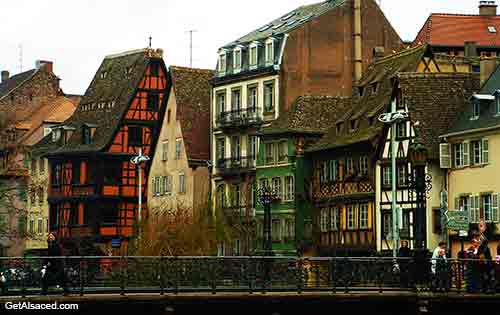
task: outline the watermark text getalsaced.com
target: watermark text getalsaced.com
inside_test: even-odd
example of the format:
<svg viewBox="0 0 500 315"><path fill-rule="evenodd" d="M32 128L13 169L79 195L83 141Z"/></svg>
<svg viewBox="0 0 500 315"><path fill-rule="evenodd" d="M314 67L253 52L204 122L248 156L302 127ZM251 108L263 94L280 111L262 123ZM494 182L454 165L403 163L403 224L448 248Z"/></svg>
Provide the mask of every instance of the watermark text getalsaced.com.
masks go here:
<svg viewBox="0 0 500 315"><path fill-rule="evenodd" d="M5 309L10 310L78 310L79 306L78 304L66 303L58 303L57 301L52 303L34 303L27 301L21 302L6 302L4 305Z"/></svg>

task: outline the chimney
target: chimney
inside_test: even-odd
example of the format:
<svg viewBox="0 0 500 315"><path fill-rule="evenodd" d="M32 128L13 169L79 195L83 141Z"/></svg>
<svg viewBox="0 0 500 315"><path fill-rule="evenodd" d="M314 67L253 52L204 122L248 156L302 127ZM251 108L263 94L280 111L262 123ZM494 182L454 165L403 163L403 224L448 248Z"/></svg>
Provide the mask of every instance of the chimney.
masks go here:
<svg viewBox="0 0 500 315"><path fill-rule="evenodd" d="M373 50L373 59L376 60L381 58L384 57L385 53L385 48L382 46L376 46Z"/></svg>
<svg viewBox="0 0 500 315"><path fill-rule="evenodd" d="M496 58L481 58L480 63L480 81L481 87L487 81L496 68L497 67Z"/></svg>
<svg viewBox="0 0 500 315"><path fill-rule="evenodd" d="M0 83L2 83L8 80L10 76L9 71L4 70L2 71L1 72L1 79Z"/></svg>
<svg viewBox="0 0 500 315"><path fill-rule="evenodd" d="M47 72L53 72L53 63L52 61L38 60L37 60L35 64L37 70L43 67Z"/></svg>
<svg viewBox="0 0 500 315"><path fill-rule="evenodd" d="M361 34L362 30L361 11L361 0L354 0L354 59L354 79L357 83L360 79L361 81L362 73L363 62L362 51L362 38Z"/></svg>
<svg viewBox="0 0 500 315"><path fill-rule="evenodd" d="M495 2L496 1L480 1L479 8L479 15L484 16L496 16L497 14L497 6Z"/></svg>
<svg viewBox="0 0 500 315"><path fill-rule="evenodd" d="M472 41L467 41L464 43L465 57L477 57L477 43Z"/></svg>

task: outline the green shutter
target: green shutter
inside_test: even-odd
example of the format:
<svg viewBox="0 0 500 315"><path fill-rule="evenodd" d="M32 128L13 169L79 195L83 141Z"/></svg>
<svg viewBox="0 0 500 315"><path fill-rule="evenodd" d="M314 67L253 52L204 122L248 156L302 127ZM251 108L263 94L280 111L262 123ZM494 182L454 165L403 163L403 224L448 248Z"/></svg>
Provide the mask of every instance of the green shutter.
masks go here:
<svg viewBox="0 0 500 315"><path fill-rule="evenodd" d="M485 164L489 163L489 148L488 139L484 138L486 139L482 139L482 154L481 161L484 165Z"/></svg>
<svg viewBox="0 0 500 315"><path fill-rule="evenodd" d="M492 194L492 221L495 222L499 222L499 220L498 213L499 215L498 206L498 194Z"/></svg>

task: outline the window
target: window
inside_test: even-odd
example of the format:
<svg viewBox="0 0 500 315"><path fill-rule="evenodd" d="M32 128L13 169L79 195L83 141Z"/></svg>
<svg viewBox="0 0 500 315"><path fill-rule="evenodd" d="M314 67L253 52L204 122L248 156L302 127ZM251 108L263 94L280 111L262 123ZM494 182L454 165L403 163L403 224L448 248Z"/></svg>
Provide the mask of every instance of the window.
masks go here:
<svg viewBox="0 0 500 315"><path fill-rule="evenodd" d="M249 63L251 67L253 67L257 66L258 60L258 53L257 51L258 47L256 46L252 46L250 47L249 58Z"/></svg>
<svg viewBox="0 0 500 315"><path fill-rule="evenodd" d="M456 144L453 145L454 155L454 164L456 168L463 167L467 165L469 165L469 143L465 142L464 143L460 143Z"/></svg>
<svg viewBox="0 0 500 315"><path fill-rule="evenodd" d="M330 160L328 164L329 165L328 169L328 173L329 173L327 177L328 177L329 181L337 181L338 173L338 164L337 160Z"/></svg>
<svg viewBox="0 0 500 315"><path fill-rule="evenodd" d="M347 228L350 229L354 229L356 228L355 219L355 215L354 211L355 211L354 207L351 205L350 205L346 207L347 215Z"/></svg>
<svg viewBox="0 0 500 315"><path fill-rule="evenodd" d="M91 133L91 131L89 127L84 125L83 127L82 125L82 140L83 144L91 144L92 140Z"/></svg>
<svg viewBox="0 0 500 315"><path fill-rule="evenodd" d="M346 161L346 172L348 176L353 175L354 175L355 172L354 167L354 162L352 158L347 158Z"/></svg>
<svg viewBox="0 0 500 315"><path fill-rule="evenodd" d="M104 168L103 169L103 176L104 184L107 185L116 185L120 184L121 180L122 172L121 164L119 163L108 163L106 167Z"/></svg>
<svg viewBox="0 0 500 315"><path fill-rule="evenodd" d="M35 226L34 228L35 222L35 220L34 219L30 219L29 228L29 234L32 235L34 234Z"/></svg>
<svg viewBox="0 0 500 315"><path fill-rule="evenodd" d="M225 188L224 184L221 184L217 186L216 196L217 198L217 204L219 208L223 208L225 205Z"/></svg>
<svg viewBox="0 0 500 315"><path fill-rule="evenodd" d="M471 119L474 120L479 118L480 112L480 106L479 101L474 101L472 104L472 115Z"/></svg>
<svg viewBox="0 0 500 315"><path fill-rule="evenodd" d="M169 110L168 108L167 115L167 123L170 124L171 112L170 108Z"/></svg>
<svg viewBox="0 0 500 315"><path fill-rule="evenodd" d="M219 138L218 137L216 144L216 159L219 160L219 161L224 159L225 157L225 138L223 137Z"/></svg>
<svg viewBox="0 0 500 315"><path fill-rule="evenodd" d="M128 126L128 144L131 146L138 146L142 145L142 127L136 126Z"/></svg>
<svg viewBox="0 0 500 315"><path fill-rule="evenodd" d="M162 161L167 161L168 159L168 140L167 140L163 142L162 143Z"/></svg>
<svg viewBox="0 0 500 315"><path fill-rule="evenodd" d="M272 240L276 242L280 242L281 240L281 221L278 219L273 219L272 222Z"/></svg>
<svg viewBox="0 0 500 315"><path fill-rule="evenodd" d="M239 89L234 89L233 91L232 89L231 100L231 110L233 111L237 111L241 109L241 90Z"/></svg>
<svg viewBox="0 0 500 315"><path fill-rule="evenodd" d="M43 220L44 219L40 218L38 220L38 226L37 233L38 235L42 235L43 233Z"/></svg>
<svg viewBox="0 0 500 315"><path fill-rule="evenodd" d="M405 165L401 165L397 167L398 174L397 172L397 182L398 186L404 186L406 185L407 169Z"/></svg>
<svg viewBox="0 0 500 315"><path fill-rule="evenodd" d="M225 102L226 92L224 91L220 92L217 92L217 100L216 107L217 105L216 112L219 117L225 110Z"/></svg>
<svg viewBox="0 0 500 315"><path fill-rule="evenodd" d="M43 130L43 137L44 137L50 134L52 130L50 127L44 127Z"/></svg>
<svg viewBox="0 0 500 315"><path fill-rule="evenodd" d="M368 175L368 156L361 156L360 159L359 165L359 169L360 175L364 176Z"/></svg>
<svg viewBox="0 0 500 315"><path fill-rule="evenodd" d="M226 53L224 52L219 55L219 72L221 73L225 73L226 71Z"/></svg>
<svg viewBox="0 0 500 315"><path fill-rule="evenodd" d="M106 72L108 71L102 71L101 74L101 79L105 79L106 78L108 73Z"/></svg>
<svg viewBox="0 0 500 315"><path fill-rule="evenodd" d="M392 239L392 228L393 230L392 221L392 213L388 212L384 212L383 215L382 219L383 223L383 238L390 240Z"/></svg>
<svg viewBox="0 0 500 315"><path fill-rule="evenodd" d="M158 111L159 105L159 96L157 93L150 92L147 96L147 105L146 107L147 111Z"/></svg>
<svg viewBox="0 0 500 315"><path fill-rule="evenodd" d="M231 137L231 159L234 160L240 160L241 156L241 147L240 136L238 135Z"/></svg>
<svg viewBox="0 0 500 315"><path fill-rule="evenodd" d="M392 184L392 168L389 166L387 166L383 168L383 186L391 186Z"/></svg>
<svg viewBox="0 0 500 315"><path fill-rule="evenodd" d="M334 231L338 230L339 226L339 210L337 207L333 207L329 209L329 216L330 222L329 226L330 230Z"/></svg>
<svg viewBox="0 0 500 315"><path fill-rule="evenodd" d="M496 109L496 115L500 115L500 95L496 95L495 101Z"/></svg>
<svg viewBox="0 0 500 315"><path fill-rule="evenodd" d="M287 141L282 141L278 143L279 152L278 156L279 162L286 162L288 157L288 145Z"/></svg>
<svg viewBox="0 0 500 315"><path fill-rule="evenodd" d="M260 189L263 189L265 187L269 187L269 182L267 178L263 178L259 180Z"/></svg>
<svg viewBox="0 0 500 315"><path fill-rule="evenodd" d="M482 207L484 214L484 220L487 221L492 221L492 205L491 194L486 194L488 195L482 195L481 198Z"/></svg>
<svg viewBox="0 0 500 315"><path fill-rule="evenodd" d="M40 174L44 174L45 168L45 159L43 158L41 158L38 160L39 164L39 172Z"/></svg>
<svg viewBox="0 0 500 315"><path fill-rule="evenodd" d="M31 158L31 173L34 175L36 175L36 170L37 160L33 158L32 160Z"/></svg>
<svg viewBox="0 0 500 315"><path fill-rule="evenodd" d="M497 31L495 27L496 26L488 26L488 32L491 33L496 33Z"/></svg>
<svg viewBox="0 0 500 315"><path fill-rule="evenodd" d="M482 155L481 160L483 164L485 164L489 163L489 146L488 139L482 139Z"/></svg>
<svg viewBox="0 0 500 315"><path fill-rule="evenodd" d="M158 77L159 73L159 63L156 61L152 61L150 64L150 75L154 77Z"/></svg>
<svg viewBox="0 0 500 315"><path fill-rule="evenodd" d="M241 49L237 48L239 49L235 49L233 53L233 67L235 72L238 72L241 68L241 59L242 53Z"/></svg>
<svg viewBox="0 0 500 315"><path fill-rule="evenodd" d="M178 160L181 158L181 151L182 139L176 139L175 159Z"/></svg>
<svg viewBox="0 0 500 315"><path fill-rule="evenodd" d="M293 219L286 219L285 222L285 229L284 233L285 239L286 241L290 241L294 240L295 236L294 230L295 226L295 223Z"/></svg>
<svg viewBox="0 0 500 315"><path fill-rule="evenodd" d="M180 173L179 176L179 193L181 193L182 194L186 192L185 173Z"/></svg>
<svg viewBox="0 0 500 315"><path fill-rule="evenodd" d="M271 142L265 144L265 158L266 164L272 164L275 162L274 147L275 144Z"/></svg>
<svg viewBox="0 0 500 315"><path fill-rule="evenodd" d="M235 256L239 256L240 254L240 247L241 243L240 240L236 239L234 241L233 239L233 244L232 255Z"/></svg>
<svg viewBox="0 0 500 315"><path fill-rule="evenodd" d="M250 159L255 160L257 156L258 152L257 136L249 136L248 139L248 154Z"/></svg>
<svg viewBox="0 0 500 315"><path fill-rule="evenodd" d="M274 102L275 104L274 95L274 82L268 82L264 84L264 107L265 111L274 111Z"/></svg>
<svg viewBox="0 0 500 315"><path fill-rule="evenodd" d="M362 229L367 229L368 227L368 204L360 204L359 207L359 227Z"/></svg>
<svg viewBox="0 0 500 315"><path fill-rule="evenodd" d="M396 128L396 138L399 139L407 137L407 129L406 131L407 123L405 122L401 122L403 123L397 123Z"/></svg>
<svg viewBox="0 0 500 315"><path fill-rule="evenodd" d="M290 201L294 200L295 190L294 181L294 177L292 176L286 176L285 179L285 194L284 199L288 201Z"/></svg>
<svg viewBox="0 0 500 315"><path fill-rule="evenodd" d="M266 64L273 64L274 62L274 42L275 41L271 40L266 43L265 57L266 55Z"/></svg>
<svg viewBox="0 0 500 315"><path fill-rule="evenodd" d="M278 177L276 177L272 179L272 189L279 199L283 199L283 191L282 178Z"/></svg>
<svg viewBox="0 0 500 315"><path fill-rule="evenodd" d="M258 91L257 86L253 85L248 87L247 96L248 96L247 103L247 108L250 110L255 111L257 107L258 103Z"/></svg>
<svg viewBox="0 0 500 315"><path fill-rule="evenodd" d="M45 219L45 233L48 233L49 231L49 220L47 219Z"/></svg>
<svg viewBox="0 0 500 315"><path fill-rule="evenodd" d="M39 205L42 205L44 201L44 190L41 186L38 190L38 199Z"/></svg>
<svg viewBox="0 0 500 315"><path fill-rule="evenodd" d="M52 184L53 186L57 186L61 185L62 169L62 168L61 164L54 164L54 165L52 168L51 176L52 180Z"/></svg>
<svg viewBox="0 0 500 315"><path fill-rule="evenodd" d="M170 175L168 175L164 177L165 183L164 182L165 189L164 187L166 195L167 194L171 194L172 192L172 176Z"/></svg>
<svg viewBox="0 0 500 315"><path fill-rule="evenodd" d="M232 188L232 198L230 201L231 205L235 208L239 208L242 204L241 203L241 189L240 184L234 184Z"/></svg>

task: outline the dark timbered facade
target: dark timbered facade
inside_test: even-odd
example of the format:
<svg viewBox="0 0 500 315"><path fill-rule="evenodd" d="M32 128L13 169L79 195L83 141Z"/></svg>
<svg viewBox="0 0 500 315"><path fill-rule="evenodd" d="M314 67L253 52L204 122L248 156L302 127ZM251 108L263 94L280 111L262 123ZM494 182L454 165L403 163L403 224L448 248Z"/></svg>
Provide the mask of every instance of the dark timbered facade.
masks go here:
<svg viewBox="0 0 500 315"><path fill-rule="evenodd" d="M92 244L92 251L99 254L125 254L129 241L134 234L138 216L138 194L142 194L143 206L142 216L146 216L148 163L143 164L142 181L142 192L138 187L138 167L129 160L141 151L148 156L153 154L169 90L168 74L162 58L161 50L143 49L106 57L101 65L74 115L45 138L37 145L46 150L51 170L48 198L50 206L50 231L55 233L70 253L82 254L83 242Z"/></svg>

